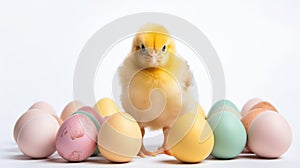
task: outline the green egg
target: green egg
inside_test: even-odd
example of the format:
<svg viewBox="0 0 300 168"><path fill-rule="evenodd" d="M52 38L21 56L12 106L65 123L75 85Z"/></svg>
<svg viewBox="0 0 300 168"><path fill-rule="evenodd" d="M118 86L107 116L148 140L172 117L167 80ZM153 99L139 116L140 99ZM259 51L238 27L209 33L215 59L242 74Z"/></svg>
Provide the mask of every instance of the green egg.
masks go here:
<svg viewBox="0 0 300 168"><path fill-rule="evenodd" d="M246 143L247 137L246 131L241 121L235 115L230 112L226 111L222 112L220 112L213 115L208 119L208 122L213 130L215 143L211 155L219 159L230 159L234 158L240 154L244 148Z"/></svg>
<svg viewBox="0 0 300 168"><path fill-rule="evenodd" d="M210 110L208 114L207 118L209 118L216 113L224 111L227 111L232 113L240 119L241 118L241 114L239 109L236 106L236 105L229 100L225 99L221 99L223 100L220 100L213 105Z"/></svg>
<svg viewBox="0 0 300 168"><path fill-rule="evenodd" d="M95 119L93 115L85 111L82 111L80 110L75 112L71 115L77 114L81 114L85 115L90 119L92 120L95 125L97 129L97 131L99 131L101 127L99 122ZM92 155L93 156L98 156L96 155L100 154L99 150L97 147Z"/></svg>

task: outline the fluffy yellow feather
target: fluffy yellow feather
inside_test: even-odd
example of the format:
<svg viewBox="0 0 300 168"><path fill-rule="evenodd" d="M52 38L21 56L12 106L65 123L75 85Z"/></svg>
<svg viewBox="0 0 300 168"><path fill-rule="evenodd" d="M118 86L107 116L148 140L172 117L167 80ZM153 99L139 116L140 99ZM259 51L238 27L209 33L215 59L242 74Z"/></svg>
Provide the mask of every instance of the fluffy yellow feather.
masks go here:
<svg viewBox="0 0 300 168"><path fill-rule="evenodd" d="M174 41L167 31L163 26L155 24L147 24L139 30L133 40L131 51L119 69L119 73L122 90L121 99L122 105L125 111L131 114L138 122L143 134L145 133L144 128L148 127L151 129L163 129L164 135L164 142L161 148L154 152L147 151L143 145L139 156L150 155L154 155L159 153L166 152L166 140L170 126L174 123L179 114L189 112L196 104L193 98L191 89L190 89L193 83L193 77L188 64L183 58L177 55Z"/></svg>

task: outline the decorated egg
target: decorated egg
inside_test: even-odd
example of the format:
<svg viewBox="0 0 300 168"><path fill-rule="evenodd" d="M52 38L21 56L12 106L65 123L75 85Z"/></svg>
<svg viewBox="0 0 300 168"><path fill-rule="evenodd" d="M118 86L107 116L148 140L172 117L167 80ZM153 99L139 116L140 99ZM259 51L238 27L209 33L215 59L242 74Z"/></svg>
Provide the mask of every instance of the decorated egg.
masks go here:
<svg viewBox="0 0 300 168"><path fill-rule="evenodd" d="M81 114L85 115L91 120L92 120L95 125L97 129L97 133L99 131L101 126L98 120L90 113L82 110L79 110L75 112L71 115L77 114ZM99 151L97 147L92 155L93 156L95 156L99 154ZM96 114L100 115L97 113L96 113ZM97 143L97 140L96 141Z"/></svg>
<svg viewBox="0 0 300 168"><path fill-rule="evenodd" d="M93 115L93 116L100 124L100 125L104 122L103 119L97 111L93 108L88 106L83 106L85 107L81 107L78 111L84 111L89 113Z"/></svg>
<svg viewBox="0 0 300 168"><path fill-rule="evenodd" d="M240 154L244 148L246 143L247 137L246 131L241 121L233 114L229 112L225 111L224 112L220 112L213 115L208 119L208 122L213 130L215 142L213 150L211 154L216 158L223 159L229 159L234 158Z"/></svg>
<svg viewBox="0 0 300 168"><path fill-rule="evenodd" d="M104 123L101 128L98 135L98 147L103 157L113 162L128 162L132 160L136 156L140 150L142 143L142 136L139 125L133 117L127 113L115 113L110 116Z"/></svg>
<svg viewBox="0 0 300 168"><path fill-rule="evenodd" d="M208 157L212 150L214 145L214 137L211 129L209 125L204 118L200 117L195 117L195 113L186 113L178 118L170 129L167 140L168 142L168 149L173 156L178 160L182 162L189 163L201 162L203 160Z"/></svg>
<svg viewBox="0 0 300 168"><path fill-rule="evenodd" d="M92 155L96 148L97 128L94 123L87 115L81 114L74 114L64 121L59 130L56 137L56 148L59 155L63 158L68 161L76 162L85 160Z"/></svg>

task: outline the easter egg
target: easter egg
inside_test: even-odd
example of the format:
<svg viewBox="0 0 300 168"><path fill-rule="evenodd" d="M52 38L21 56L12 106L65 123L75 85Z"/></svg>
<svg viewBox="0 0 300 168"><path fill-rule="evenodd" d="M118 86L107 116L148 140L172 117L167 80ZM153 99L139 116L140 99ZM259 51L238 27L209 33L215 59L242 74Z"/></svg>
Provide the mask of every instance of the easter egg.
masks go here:
<svg viewBox="0 0 300 168"><path fill-rule="evenodd" d="M84 106L85 105L81 102L76 100L69 102L65 107L62 112L60 118L64 121L73 113L79 109L80 108Z"/></svg>
<svg viewBox="0 0 300 168"><path fill-rule="evenodd" d="M104 123L101 128L98 135L98 147L103 157L113 162L128 162L132 160L136 156L140 150L142 143L142 135L138 124L133 117L126 113L115 113L110 116Z"/></svg>
<svg viewBox="0 0 300 168"><path fill-rule="evenodd" d="M244 127L240 120L236 116L229 112L225 111L224 112L220 112L215 114L208 119L208 122L213 130L215 142L213 150L211 154L216 158L223 159L229 159L234 158L241 153L245 146L247 138L246 132Z"/></svg>
<svg viewBox="0 0 300 168"><path fill-rule="evenodd" d="M26 112L20 116L15 124L13 132L14 139L17 143L17 138L19 131L27 121L34 117L39 115L40 114L48 114L52 116L56 119L60 126L62 124L62 120L58 117L54 110L48 103L40 101L40 102L35 103L29 108L27 112Z"/></svg>
<svg viewBox="0 0 300 168"><path fill-rule="evenodd" d="M243 116L247 114L252 108L254 106L258 103L263 101L262 99L258 98L253 98L249 100L248 100L243 107L241 111L241 115Z"/></svg>
<svg viewBox="0 0 300 168"><path fill-rule="evenodd" d="M262 113L267 111L271 111L272 110L268 110L263 108L254 108L256 109L251 110L244 116L243 116L241 120L246 130L246 132L248 132L249 127L252 122L256 117Z"/></svg>
<svg viewBox="0 0 300 168"><path fill-rule="evenodd" d="M43 101L41 101L34 103L28 110L34 109L38 109L44 112L51 114L55 116L57 115L55 111L52 106L47 103Z"/></svg>
<svg viewBox="0 0 300 168"><path fill-rule="evenodd" d="M33 158L45 158L49 156L55 152L55 144L56 134L59 128L59 124L55 118L52 115L43 113L45 114L40 114L36 115L27 121L19 131L17 138L17 143L19 148L25 155L30 157Z"/></svg>
<svg viewBox="0 0 300 168"><path fill-rule="evenodd" d="M39 109L32 109L28 111L21 115L15 124L13 132L13 135L16 142L17 142L17 137L21 128L25 125L24 124L34 117L36 116L43 115L46 113L42 113Z"/></svg>
<svg viewBox="0 0 300 168"><path fill-rule="evenodd" d="M76 162L85 160L90 156L92 155L96 148L97 129L95 125L91 119L86 115L80 114L75 114L71 116L66 120L64 122L59 129L59 130L56 137L56 148L59 155L63 158L68 161Z"/></svg>
<svg viewBox="0 0 300 168"><path fill-rule="evenodd" d="M115 113L120 112L120 111L118 107L115 102L111 99L107 98L103 98L101 99L94 105L94 109L99 112L100 116L103 117L109 116Z"/></svg>
<svg viewBox="0 0 300 168"><path fill-rule="evenodd" d="M277 109L270 103L266 101L261 101L263 102L260 102L255 105L251 108L251 110L254 109L258 108L262 108L270 110L277 112Z"/></svg>
<svg viewBox="0 0 300 168"><path fill-rule="evenodd" d="M209 118L216 113L225 111L230 112L239 118L241 118L241 116L240 112L236 106L230 101L226 99L221 99L223 100L220 100L213 105L210 110L208 114L207 118Z"/></svg>
<svg viewBox="0 0 300 168"><path fill-rule="evenodd" d="M168 144L168 149L173 156L178 160L182 162L189 163L201 162L203 160L208 157L212 150L214 145L214 137L211 129L209 125L204 118L200 117L195 117L195 113L185 113L176 120L174 124L170 129L167 140Z"/></svg>
<svg viewBox="0 0 300 168"><path fill-rule="evenodd" d="M79 110L75 112L71 115L77 114L81 114L85 115L91 120L92 120L95 125L97 129L97 133L99 131L101 126L100 125L99 121L90 113L89 113L85 111ZM92 155L93 156L95 156L99 154L99 151L97 147Z"/></svg>
<svg viewBox="0 0 300 168"><path fill-rule="evenodd" d="M89 113L93 115L93 116L100 124L100 125L104 122L102 117L100 115L94 108L88 106L84 106L82 107L77 111L84 111Z"/></svg>
<svg viewBox="0 0 300 168"><path fill-rule="evenodd" d="M200 117L204 119L206 118L206 115L203 109L200 104L197 104L191 111L191 113L195 113L193 114L197 113L198 117Z"/></svg>
<svg viewBox="0 0 300 168"><path fill-rule="evenodd" d="M279 113L272 111L267 111L262 113L253 120L249 127L248 136L248 145L251 151L257 155L264 158L275 158L279 157L285 153L289 148L292 142L292 133L291 128L288 123Z"/></svg>

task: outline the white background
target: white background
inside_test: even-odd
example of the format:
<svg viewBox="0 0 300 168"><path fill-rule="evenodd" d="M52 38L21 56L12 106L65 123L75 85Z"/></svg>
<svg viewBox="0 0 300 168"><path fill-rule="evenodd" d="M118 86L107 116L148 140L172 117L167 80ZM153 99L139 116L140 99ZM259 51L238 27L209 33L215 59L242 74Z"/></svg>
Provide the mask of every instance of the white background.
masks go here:
<svg viewBox="0 0 300 168"><path fill-rule="evenodd" d="M0 165L8 167L41 167L70 166L74 167L86 165L98 167L105 166L124 166L130 167L142 165L168 166L207 167L225 166L238 167L264 167L268 166L279 167L296 167L299 154L300 138L298 134L300 130L299 117L300 67L300 39L300 4L295 0L268 0L241 1L237 0L217 1L154 1L133 0L123 1L78 1L13 0L9 1L0 1L0 111L0 134ZM92 160L88 162L67 165L56 154L49 160L28 160L22 156L13 140L12 133L13 126L18 117L33 103L40 100L44 100L48 102L60 113L62 109L73 97L73 75L76 62L81 50L89 38L104 25L120 17L139 12L162 12L172 14L185 19L198 27L208 38L216 49L222 63L226 80L226 97L236 103L239 108L249 99L253 97L259 97L273 103L290 124L293 130L293 143L289 150L282 158L275 160L265 160L241 157L235 160L225 161L207 160L202 163L194 165L180 165L172 157L160 156L144 159L137 158L131 163L122 165L108 164L103 161ZM210 91L199 96L206 111L208 110L211 102ZM99 98L104 95L95 88L95 95ZM126 55L129 50L131 43L123 44L128 46L128 51L123 52L121 58ZM180 54L184 56L184 50L178 50ZM197 79L204 83L210 82Z"/></svg>

